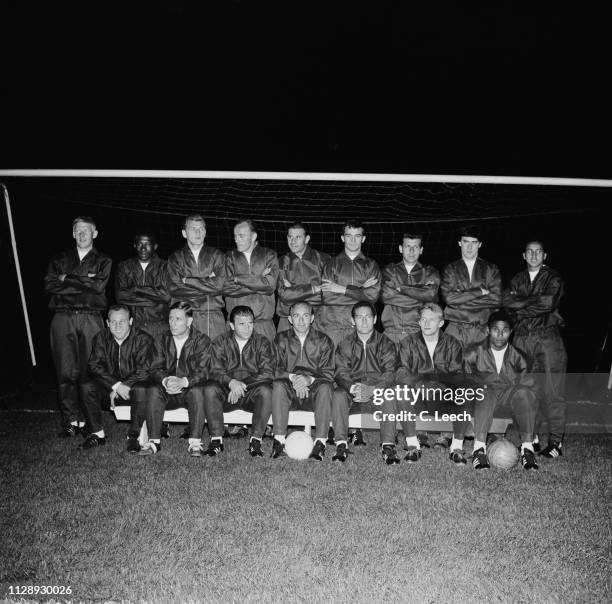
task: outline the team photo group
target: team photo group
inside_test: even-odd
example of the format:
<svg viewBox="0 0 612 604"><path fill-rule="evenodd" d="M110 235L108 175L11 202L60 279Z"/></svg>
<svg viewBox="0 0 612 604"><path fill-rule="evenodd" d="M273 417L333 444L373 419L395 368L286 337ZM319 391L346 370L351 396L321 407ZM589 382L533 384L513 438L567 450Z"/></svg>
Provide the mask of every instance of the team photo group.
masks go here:
<svg viewBox="0 0 612 604"><path fill-rule="evenodd" d="M62 422L61 438L84 437L78 448L93 450L107 443L103 425L104 411L123 404L132 407L126 450L141 457L160 454L166 430L164 411L185 406L188 412L187 451L193 457L222 455L229 432L248 434L248 455L284 458L291 410L313 411L316 437L309 457L322 462L328 445L336 447L331 460L345 463L353 447L365 444L362 431L349 434L349 415L371 413L379 420L381 457L387 465L418 462L426 448L445 450L452 465L488 469L487 441L494 417L511 418L520 443L520 462L525 470L538 470L540 459L562 456L566 409L564 393L567 357L560 331L563 321L558 309L564 291L561 275L546 264L545 240L530 240L517 245L516 255L524 258L525 268L504 282L496 263L480 258L481 238L478 228L467 225L457 229L457 256L438 269L421 261L427 243L421 233L406 231L397 242L397 261L382 268L361 249L369 234L362 224L351 219L337 230L344 250L333 258L311 246L309 225L299 222L287 226L287 250L273 250L258 243L258 224L247 218L233 224L235 248L225 253L206 244L206 221L200 214L187 215L181 229L186 245L163 260L157 254L158 243L153 232L138 232L133 239L134 257L116 262L95 247L98 232L94 218L79 215L71 224L76 246L50 260L44 281L53 314L50 335ZM417 416L441 414L452 419L452 433L417 431ZM239 409L252 413L251 426L229 427L223 414ZM271 449L265 453L263 442L271 418L273 436ZM465 453L465 438L473 439L473 453ZM146 421L148 441L138 439ZM393 391L413 396L380 396ZM114 300L110 299L110 279L114 281ZM464 395L468 391L481 393L473 398Z"/></svg>

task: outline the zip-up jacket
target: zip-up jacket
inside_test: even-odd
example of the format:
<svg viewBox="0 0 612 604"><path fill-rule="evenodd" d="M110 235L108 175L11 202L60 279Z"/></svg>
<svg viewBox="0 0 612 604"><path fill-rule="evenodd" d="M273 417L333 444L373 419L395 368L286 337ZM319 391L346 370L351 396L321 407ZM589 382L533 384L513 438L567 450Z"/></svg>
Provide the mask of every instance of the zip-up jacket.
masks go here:
<svg viewBox="0 0 612 604"><path fill-rule="evenodd" d="M564 284L559 272L543 264L532 283L527 269L516 274L511 281L510 290L504 293L503 306L512 313L515 319L514 334L522 336L537 330L554 326L561 327L564 322L558 310L560 301L564 292Z"/></svg>
<svg viewBox="0 0 612 604"><path fill-rule="evenodd" d="M348 392L353 384L359 383L382 388L393 386L394 376L397 363L397 355L394 343L380 332L374 331L365 344L359 337L355 331L339 343L335 353L335 380L337 384Z"/></svg>
<svg viewBox="0 0 612 604"><path fill-rule="evenodd" d="M332 258L324 267L322 278L327 279L346 287L346 293L342 294L330 292L323 292L323 305L320 312L320 325L322 332L328 329L353 328L350 310L354 304L360 301L367 301L375 305L380 293L382 276L377 263L360 252L352 261L344 251ZM362 284L371 277L378 279L376 284L368 288L363 288Z"/></svg>
<svg viewBox="0 0 612 604"><path fill-rule="evenodd" d="M187 339L184 344L177 362L177 350L172 333L165 333L156 339L151 367L151 373L155 381L160 384L164 378L171 376L186 377L190 387L203 384L209 377L212 360L212 342L208 336L198 331L192 325Z"/></svg>
<svg viewBox="0 0 612 604"><path fill-rule="evenodd" d="M119 345L108 328L102 330L94 337L91 354L88 363L88 375L102 382L110 391L113 385L119 381L130 387L138 382L145 381L149 378L151 359L153 352L154 341L152 337L146 333L134 328L131 329L126 339Z"/></svg>
<svg viewBox="0 0 612 604"><path fill-rule="evenodd" d="M264 336L254 332L243 348L241 352L233 333L223 333L213 341L213 360L212 379L227 387L233 378L243 382L249 387L264 382L272 382L274 376L275 360L275 354L272 343Z"/></svg>
<svg viewBox="0 0 612 604"><path fill-rule="evenodd" d="M293 328L285 331L279 332L275 338L277 362L276 373L276 378L288 378L292 373L325 380L333 381L334 375L334 346L332 340L325 334L311 327L306 336L303 347Z"/></svg>
<svg viewBox="0 0 612 604"><path fill-rule="evenodd" d="M137 258L131 258L119 263L115 278L115 296L118 303L124 304L130 307L132 316L136 322L144 324L168 321L168 312L170 297L167 287L168 278L166 262L155 254L150 259L144 271L140 262Z"/></svg>
<svg viewBox="0 0 612 604"><path fill-rule="evenodd" d="M515 386L533 387L535 382L533 375L528 372L528 365L524 356L510 344L506 348L500 373L498 375L494 357L488 342L466 350L465 357L466 367L469 373L480 383L496 390L503 390Z"/></svg>
<svg viewBox="0 0 612 604"><path fill-rule="evenodd" d="M471 281L467 266L461 258L449 264L444 268L442 276L441 289L446 306L444 316L447 320L460 323L467 323L484 326L487 322L491 312L501 306L502 290L502 284L501 273L495 265L477 257L473 269ZM481 288L487 289L490 293L486 295L482 295Z"/></svg>
<svg viewBox="0 0 612 604"><path fill-rule="evenodd" d="M408 336L399 343L399 365L397 373L398 384L413 385L421 381L431 381L446 384L457 384L463 380L464 376L463 353L461 343L452 336L439 331L438 339L432 359L422 334L419 332Z"/></svg>
<svg viewBox="0 0 612 604"><path fill-rule="evenodd" d="M108 305L105 290L111 271L112 262L109 257L93 248L87 253L81 262L76 247L68 251L60 253L51 260L48 266L44 281L45 291L52 296L48 308L55 310L77 310L104 311ZM62 274L67 275L63 281L58 278ZM87 275L94 274L93 278Z"/></svg>
<svg viewBox="0 0 612 604"><path fill-rule="evenodd" d="M199 252L197 262L188 245L172 253L168 260L167 268L168 272L168 289L172 299L171 303L182 301L188 302L194 310L202 312L221 311L224 307L222 294L225 278L225 261L224 254L216 248L203 245ZM182 278L186 278L183 284Z"/></svg>
<svg viewBox="0 0 612 604"><path fill-rule="evenodd" d="M256 244L251 254L249 263L245 254L236 250L226 252L226 280L223 293L226 297L226 304L228 317L234 307L240 305L247 305L253 310L255 321L269 320L273 318L275 307L275 294L279 270L278 258L275 251ZM263 272L269 267L270 273L264 276Z"/></svg>
<svg viewBox="0 0 612 604"><path fill-rule="evenodd" d="M409 275L403 261L386 266L383 273L382 292L382 299L385 305L381 317L382 323L385 330L401 332L408 327L414 328L419 326L419 310L424 304L438 301L438 290L440 286L440 274L434 267L423 265L417 261Z"/></svg>
<svg viewBox="0 0 612 604"><path fill-rule="evenodd" d="M287 317L292 304L299 302L308 302L311 306L316 307L322 304L322 292L313 293L313 286L320 286L323 269L330 257L326 254L306 246L301 259L291 251L282 256L279 263L280 270L278 284L277 314L281 317ZM291 283L291 287L284 286L283 277Z"/></svg>

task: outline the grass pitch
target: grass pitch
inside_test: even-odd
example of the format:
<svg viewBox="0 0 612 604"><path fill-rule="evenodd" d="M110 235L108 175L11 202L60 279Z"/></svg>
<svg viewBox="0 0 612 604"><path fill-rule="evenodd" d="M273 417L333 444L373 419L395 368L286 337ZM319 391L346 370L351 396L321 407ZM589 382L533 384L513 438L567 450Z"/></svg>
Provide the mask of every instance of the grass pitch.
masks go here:
<svg viewBox="0 0 612 604"><path fill-rule="evenodd" d="M354 601L457 602L509 602L610 601L611 435L573 435L567 439L563 458L541 461L541 470L527 473L519 465L508 472L455 467L444 453L426 450L420 462L388 467L381 461L377 432L366 432L367 447L356 448L345 464L331 463L332 449L328 447L324 462L249 458L246 439L225 439L226 451L218 458L190 458L178 428L155 457L137 457L124 452L127 426L106 418L108 443L96 451L77 450L80 439L57 439L58 415L12 412L1 414L0 437L1 497L0 598L10 598L9 586L71 585L73 601L290 602ZM266 454L270 454L271 440L263 440Z"/></svg>

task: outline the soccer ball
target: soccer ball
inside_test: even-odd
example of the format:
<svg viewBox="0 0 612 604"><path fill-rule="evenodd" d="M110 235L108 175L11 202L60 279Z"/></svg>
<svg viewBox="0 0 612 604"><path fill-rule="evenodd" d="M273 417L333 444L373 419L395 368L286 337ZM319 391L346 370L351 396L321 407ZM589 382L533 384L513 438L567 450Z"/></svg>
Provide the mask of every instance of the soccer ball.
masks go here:
<svg viewBox="0 0 612 604"><path fill-rule="evenodd" d="M302 460L308 458L312 450L314 443L310 435L303 431L294 431L286 438L285 445L285 451L288 457L292 459Z"/></svg>
<svg viewBox="0 0 612 604"><path fill-rule="evenodd" d="M519 459L520 455L517 447L508 440L504 439L499 439L492 443L487 449L487 456L491 465L497 468L507 470L515 466Z"/></svg>

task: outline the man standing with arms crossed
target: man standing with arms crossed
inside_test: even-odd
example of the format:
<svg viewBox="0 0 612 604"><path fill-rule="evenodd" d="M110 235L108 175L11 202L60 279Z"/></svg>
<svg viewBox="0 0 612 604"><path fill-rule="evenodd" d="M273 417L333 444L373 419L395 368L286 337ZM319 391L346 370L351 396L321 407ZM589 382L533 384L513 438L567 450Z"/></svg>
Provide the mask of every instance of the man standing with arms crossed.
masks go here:
<svg viewBox="0 0 612 604"><path fill-rule="evenodd" d="M403 260L397 263L388 265L383 272L382 293L382 299L385 305L381 317L385 335L397 344L406 336L420 331L419 320L419 309L427 303L437 303L440 283L440 275L434 267L420 264L419 259L423 251L422 235L418 234L404 233L399 250Z"/></svg>
<svg viewBox="0 0 612 604"><path fill-rule="evenodd" d="M234 237L237 249L228 251L226 255L226 280L224 290L228 315L229 316L234 308L240 306L247 306L252 310L254 317L254 331L265 336L273 343L276 332L273 322L275 306L275 293L279 270L278 258L276 252L257 243L258 234L256 224L250 219L245 219L236 223L234 227Z"/></svg>
<svg viewBox="0 0 612 604"><path fill-rule="evenodd" d="M146 232L142 232L135 235L133 246L137 256L121 262L118 267L115 279L115 296L118 303L129 307L133 321L133 328L142 330L154 338L168 331L168 310L170 299L167 286L168 279L166 262L157 256L157 242L155 236Z"/></svg>
<svg viewBox="0 0 612 604"><path fill-rule="evenodd" d="M86 216L79 216L72 223L72 234L77 247L59 254L50 261L45 278L45 291L52 295L49 306L55 312L50 329L51 350L57 374L59 405L62 417L63 429L59 436L66 437L76 436L84 426L82 404L79 391L80 381L87 375L87 365L94 337L104 325L101 313L105 311L107 304L105 290L110 275L112 262L110 258L93 247L93 242L98 234L94 220Z"/></svg>
<svg viewBox="0 0 612 604"><path fill-rule="evenodd" d="M567 355L560 332L563 321L558 309L564 290L563 280L558 272L543 263L547 256L541 241L535 240L527 243L523 256L527 265L527 269L518 273L511 279L510 290L504 295L503 306L512 313L515 323L513 345L526 356L532 373L539 374L542 399L540 409L548 423L548 444L540 454L551 459L562 455L562 439L564 434L566 413L565 388L565 379L567 363ZM538 414L534 444L536 451L540 448L537 433L543 418Z"/></svg>
<svg viewBox="0 0 612 604"><path fill-rule="evenodd" d="M367 302L373 305L378 299L381 288L381 272L376 262L363 254L361 250L365 238L364 227L358 221L347 221L344 225L341 239L344 244L344 250L328 262L324 268L322 277L323 305L320 313L319 328L330 337L336 345L346 337L354 334L354 324L352 320L352 309L356 302Z"/></svg>
<svg viewBox="0 0 612 604"><path fill-rule="evenodd" d="M443 317L449 322L445 332L459 340L464 350L469 347L482 343L487 337L487 322L491 313L501 306L502 290L501 274L497 266L484 260L479 257L479 250L482 244L479 229L471 226L465 226L460 229L458 244L461 250L461 258L449 264L443 269L441 290L446 306ZM451 442L448 434L442 434L433 447L447 449Z"/></svg>
<svg viewBox="0 0 612 604"><path fill-rule="evenodd" d="M193 325L198 332L206 334L211 340L226 331L223 310L224 304L222 295L225 273L225 261L223 253L215 248L204 245L206 234L206 223L201 215L195 214L186 217L182 234L188 243L181 249L174 252L168 259L169 291L173 303L180 301L188 303L193 311Z"/></svg>
<svg viewBox="0 0 612 604"><path fill-rule="evenodd" d="M307 302L313 310L313 316L316 317L322 303L321 286L321 278L324 266L329 260L329 256L309 246L310 238L308 227L299 221L289 227L287 237L289 252L281 257L279 263L280 270L278 284L277 314L279 318L277 333L290 329L291 325L288 319L291 305L300 302Z"/></svg>

